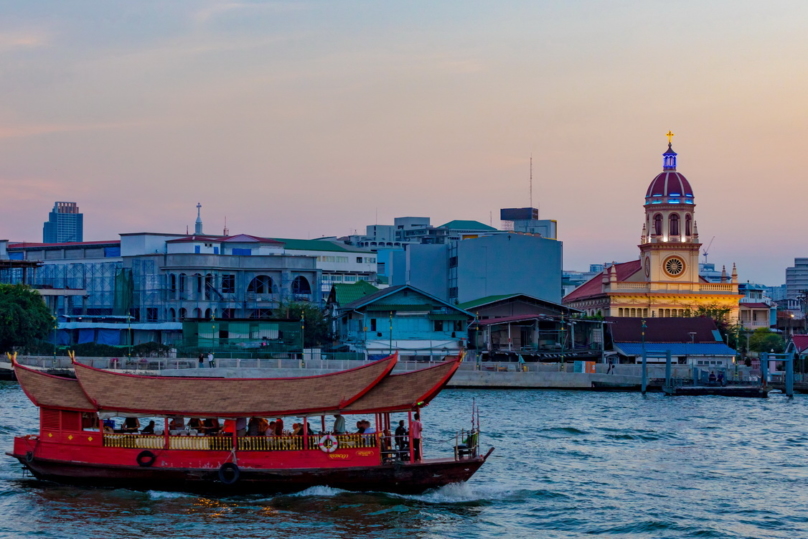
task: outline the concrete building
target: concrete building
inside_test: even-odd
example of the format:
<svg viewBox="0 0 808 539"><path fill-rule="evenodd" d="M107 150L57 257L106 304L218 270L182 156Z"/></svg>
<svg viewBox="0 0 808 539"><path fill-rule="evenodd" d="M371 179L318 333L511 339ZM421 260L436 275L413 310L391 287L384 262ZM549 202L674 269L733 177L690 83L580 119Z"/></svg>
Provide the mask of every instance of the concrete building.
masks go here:
<svg viewBox="0 0 808 539"><path fill-rule="evenodd" d="M75 202L56 202L53 209L49 214L48 220L43 224L43 243L52 243L83 242L83 214L79 212L79 208Z"/></svg>
<svg viewBox="0 0 808 539"><path fill-rule="evenodd" d="M788 299L798 299L808 293L808 258L795 258L794 266L786 268L786 295Z"/></svg>
<svg viewBox="0 0 808 539"><path fill-rule="evenodd" d="M737 270L733 264L731 277L725 273L721 283L709 283L699 275L699 233L695 218L695 198L689 182L677 169L677 155L669 141L668 149L663 155L663 171L654 178L646 191L644 208L645 218L642 228L639 259L614 265L564 297L564 304L591 314L615 317L672 317L685 316L701 306L729 309L731 321L737 320L739 299Z"/></svg>
<svg viewBox="0 0 808 539"><path fill-rule="evenodd" d="M394 274L392 285L408 284L450 303L461 303L486 296L523 293L546 301L560 303L563 243L535 236L507 233L460 240L456 240L443 244L408 246L405 256L406 267L404 275Z"/></svg>
<svg viewBox="0 0 808 539"><path fill-rule="evenodd" d="M744 296L740 299L739 306L739 322L743 329L753 331L760 328L769 328L777 326L777 306L775 301L766 295L767 287L757 284L747 282L739 284L739 292Z"/></svg>
<svg viewBox="0 0 808 539"><path fill-rule="evenodd" d="M500 210L500 217L502 224L502 229L505 230L530 234L536 234L548 239L557 239L557 221L553 220L539 220L539 210L536 208L508 208Z"/></svg>

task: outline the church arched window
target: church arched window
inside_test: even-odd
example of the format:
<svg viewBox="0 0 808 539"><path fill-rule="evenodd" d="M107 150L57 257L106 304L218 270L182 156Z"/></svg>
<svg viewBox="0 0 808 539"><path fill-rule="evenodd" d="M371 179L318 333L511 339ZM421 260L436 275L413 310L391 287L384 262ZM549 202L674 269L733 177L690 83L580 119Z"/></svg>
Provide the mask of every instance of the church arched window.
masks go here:
<svg viewBox="0 0 808 539"><path fill-rule="evenodd" d="M678 214L672 214L669 219L669 236L677 236L680 234L679 223L680 220Z"/></svg>
<svg viewBox="0 0 808 539"><path fill-rule="evenodd" d="M690 236L692 235L692 218L690 214L686 215L685 224L685 235Z"/></svg>
<svg viewBox="0 0 808 539"><path fill-rule="evenodd" d="M662 234L662 218L661 214L656 214L654 217L654 235L661 236Z"/></svg>

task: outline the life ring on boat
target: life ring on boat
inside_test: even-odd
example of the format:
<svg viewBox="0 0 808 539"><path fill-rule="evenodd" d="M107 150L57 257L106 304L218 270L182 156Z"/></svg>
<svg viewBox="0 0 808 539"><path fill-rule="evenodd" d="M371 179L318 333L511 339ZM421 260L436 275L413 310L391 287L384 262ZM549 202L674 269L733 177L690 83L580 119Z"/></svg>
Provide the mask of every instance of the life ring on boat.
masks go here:
<svg viewBox="0 0 808 539"><path fill-rule="evenodd" d="M234 463L231 462L222 464L218 471L219 480L226 485L231 485L235 483L239 480L240 476L240 468Z"/></svg>
<svg viewBox="0 0 808 539"><path fill-rule="evenodd" d="M326 453L332 453L338 449L339 445L338 439L332 435L325 435L319 439L318 445L321 450Z"/></svg>
<svg viewBox="0 0 808 539"><path fill-rule="evenodd" d="M34 453L33 451L29 451L25 453L24 459L27 464L29 464L33 462L35 457L34 458Z"/></svg>
<svg viewBox="0 0 808 539"><path fill-rule="evenodd" d="M153 465L156 460L157 456L150 451L141 451L136 458L138 465L142 467L149 467Z"/></svg>

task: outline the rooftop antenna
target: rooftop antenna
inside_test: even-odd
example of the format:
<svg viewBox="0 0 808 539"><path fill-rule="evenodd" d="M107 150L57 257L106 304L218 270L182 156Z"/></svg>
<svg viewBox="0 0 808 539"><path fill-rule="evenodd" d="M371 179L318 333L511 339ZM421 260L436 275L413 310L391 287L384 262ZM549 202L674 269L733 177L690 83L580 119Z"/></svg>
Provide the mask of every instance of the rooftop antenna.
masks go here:
<svg viewBox="0 0 808 539"><path fill-rule="evenodd" d="M709 250L715 238L715 236L713 236L708 245L702 252L702 253L704 257L704 264L707 264L708 258Z"/></svg>
<svg viewBox="0 0 808 539"><path fill-rule="evenodd" d="M227 220L225 215L224 220L224 224L223 235L225 236L229 236L229 231L227 227Z"/></svg>
<svg viewBox="0 0 808 539"><path fill-rule="evenodd" d="M493 218L492 216L493 214L491 210L489 213L489 216L490 226L493 226Z"/></svg>
<svg viewBox="0 0 808 539"><path fill-rule="evenodd" d="M530 159L530 172L529 176L530 182L530 206L528 207L532 208L533 206L533 201L532 203L533 195L533 179L532 158L532 154L531 152Z"/></svg>
<svg viewBox="0 0 808 539"><path fill-rule="evenodd" d="M190 226L186 225L186 235L189 235L189 227Z"/></svg>

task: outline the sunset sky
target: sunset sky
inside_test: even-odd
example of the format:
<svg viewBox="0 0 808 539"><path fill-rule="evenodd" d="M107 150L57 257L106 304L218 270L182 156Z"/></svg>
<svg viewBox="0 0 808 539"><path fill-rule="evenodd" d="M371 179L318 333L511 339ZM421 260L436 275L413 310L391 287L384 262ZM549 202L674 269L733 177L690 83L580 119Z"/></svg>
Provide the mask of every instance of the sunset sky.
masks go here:
<svg viewBox="0 0 808 539"><path fill-rule="evenodd" d="M806 166L808 139L808 3L801 1L528 1L290 2L107 1L0 2L0 239L42 241L42 225L55 200L76 201L85 215L85 240L115 239L121 231L185 232L201 201L206 233L221 233L226 215L230 233L306 238L362 232L367 224L391 224L395 216L429 216L436 226L453 219L498 220L499 208L528 206L528 157L534 158L534 197L543 218L557 219L567 269L587 270L589 263L631 260L638 255L644 191L660 169L668 129L673 131L680 170L693 185L699 231L705 245L715 235L709 259L720 266L737 262L741 280L779 285L794 257L808 256L804 231L808 230Z"/></svg>

